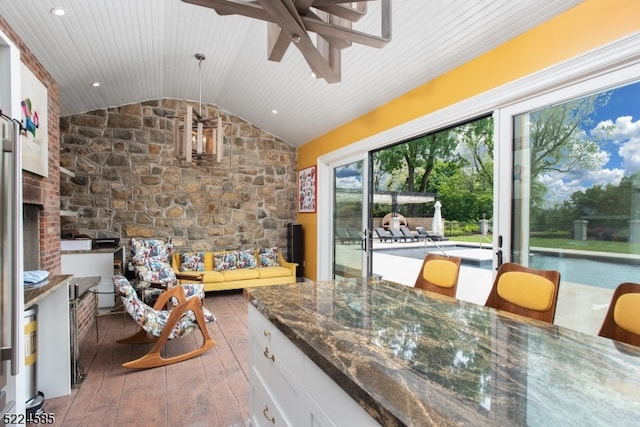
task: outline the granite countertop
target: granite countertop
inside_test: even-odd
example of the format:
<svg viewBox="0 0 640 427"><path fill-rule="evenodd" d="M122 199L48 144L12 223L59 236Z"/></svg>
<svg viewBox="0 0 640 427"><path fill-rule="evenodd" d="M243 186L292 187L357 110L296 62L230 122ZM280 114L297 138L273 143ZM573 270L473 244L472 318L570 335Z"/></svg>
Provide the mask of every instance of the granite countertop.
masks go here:
<svg viewBox="0 0 640 427"><path fill-rule="evenodd" d="M561 425L637 425L640 415L640 348L550 325L385 281L351 279L316 283L311 282L245 289L245 297L253 305L356 401L383 425L474 425L519 425L538 426Z"/></svg>
<svg viewBox="0 0 640 427"><path fill-rule="evenodd" d="M73 276L71 275L55 275L49 277L45 282L29 288L25 286L24 295L24 304L25 308L37 303L40 300L48 295L62 285L65 285L67 280Z"/></svg>

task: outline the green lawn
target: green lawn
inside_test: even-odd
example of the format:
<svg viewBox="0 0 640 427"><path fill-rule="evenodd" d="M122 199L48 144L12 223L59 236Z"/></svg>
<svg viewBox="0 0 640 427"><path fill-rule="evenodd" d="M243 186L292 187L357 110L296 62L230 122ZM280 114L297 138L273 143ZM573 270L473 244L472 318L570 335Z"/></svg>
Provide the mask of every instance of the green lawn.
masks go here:
<svg viewBox="0 0 640 427"><path fill-rule="evenodd" d="M605 252L631 254L640 254L640 243L636 243L632 244L624 242L601 241L595 240L588 240L584 241L558 238L546 238L532 237L530 244L533 247L542 247L547 248ZM471 235L473 236L460 236L450 237L450 240L455 241L487 244L492 236Z"/></svg>

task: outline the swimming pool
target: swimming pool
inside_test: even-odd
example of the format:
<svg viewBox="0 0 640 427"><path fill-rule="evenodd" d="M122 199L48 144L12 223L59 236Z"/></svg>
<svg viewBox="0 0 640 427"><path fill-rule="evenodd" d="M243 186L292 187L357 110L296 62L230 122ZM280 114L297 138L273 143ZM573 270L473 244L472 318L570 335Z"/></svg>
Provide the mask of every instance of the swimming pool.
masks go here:
<svg viewBox="0 0 640 427"><path fill-rule="evenodd" d="M442 245L441 248L431 246L421 247L394 248L374 249L376 253L381 253L423 260L427 253L434 253L442 255L446 255L459 256L462 260L462 265L465 265L478 268L488 269L492 269L492 251L490 247L480 248L476 246L452 245Z"/></svg>
<svg viewBox="0 0 640 427"><path fill-rule="evenodd" d="M615 262L615 260L599 259L592 258L588 259L553 255L540 253L534 253L530 255L529 266L538 269L555 270L560 271L562 281L588 285L611 289L615 289L620 283L627 282L640 282L640 266L636 264L623 262Z"/></svg>
<svg viewBox="0 0 640 427"><path fill-rule="evenodd" d="M640 283L640 260L634 259L599 258L593 254L587 259L561 253L539 252L533 252L529 259L529 266L533 268L560 271L562 281L593 286L610 289L614 289L621 283L630 281ZM472 248L462 245L442 247L447 254L462 257L462 265L475 268L492 269L493 254L490 248ZM405 257L421 259L429 252L442 254L441 249L430 247L415 247L411 248L388 248L377 250L375 252Z"/></svg>

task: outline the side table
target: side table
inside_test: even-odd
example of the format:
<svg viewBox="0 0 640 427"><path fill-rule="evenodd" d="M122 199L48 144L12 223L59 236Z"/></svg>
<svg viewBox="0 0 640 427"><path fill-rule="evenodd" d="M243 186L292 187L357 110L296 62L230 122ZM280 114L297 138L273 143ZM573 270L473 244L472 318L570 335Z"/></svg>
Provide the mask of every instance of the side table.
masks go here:
<svg viewBox="0 0 640 427"><path fill-rule="evenodd" d="M117 314L122 314L126 313L126 312L119 298L115 302L114 306L107 308L100 308L99 295L116 295L116 291L112 289L101 289L99 284L90 288L88 291L94 294L95 308L96 312L95 315L96 337L96 342L100 342L99 341L98 318L104 316L112 315Z"/></svg>

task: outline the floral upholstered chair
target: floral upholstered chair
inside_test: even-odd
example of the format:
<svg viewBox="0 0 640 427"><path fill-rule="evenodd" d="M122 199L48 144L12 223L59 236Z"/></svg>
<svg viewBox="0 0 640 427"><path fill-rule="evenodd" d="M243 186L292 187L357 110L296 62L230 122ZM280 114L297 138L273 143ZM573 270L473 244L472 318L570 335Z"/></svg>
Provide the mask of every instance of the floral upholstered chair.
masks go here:
<svg viewBox="0 0 640 427"><path fill-rule="evenodd" d="M153 305L155 301L162 292L167 289L178 284L177 278L170 264L171 253L173 248L171 237L166 241L155 239L131 240L131 262L134 269L136 282L135 287L143 301L149 305Z"/></svg>
<svg viewBox="0 0 640 427"><path fill-rule="evenodd" d="M215 317L202 303L204 296L204 288L202 284L187 284L173 287L160 294L154 306L150 307L140 299L128 280L123 275L117 275L112 278L117 292L121 299L125 309L142 329L130 337L115 341L119 343L126 343L131 344L155 342L153 348L145 355L137 359L123 364L124 368L136 368L141 369L167 365L189 359L203 353L215 345L214 340L210 337L206 324L215 321ZM167 358L161 356L160 351L168 340L186 336L197 329L201 331L203 339L202 345L197 349ZM168 305L171 310L163 310ZM169 304L171 300L175 301Z"/></svg>

